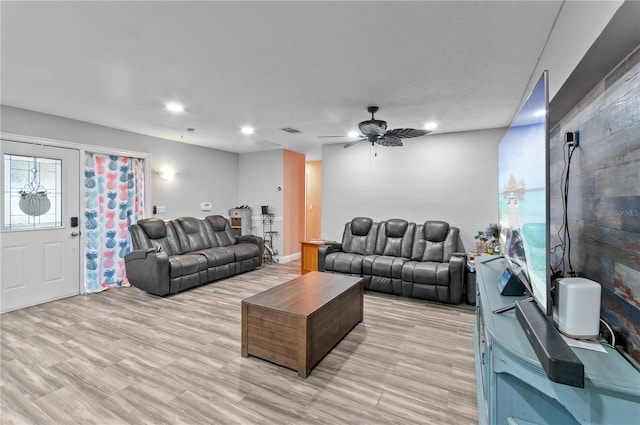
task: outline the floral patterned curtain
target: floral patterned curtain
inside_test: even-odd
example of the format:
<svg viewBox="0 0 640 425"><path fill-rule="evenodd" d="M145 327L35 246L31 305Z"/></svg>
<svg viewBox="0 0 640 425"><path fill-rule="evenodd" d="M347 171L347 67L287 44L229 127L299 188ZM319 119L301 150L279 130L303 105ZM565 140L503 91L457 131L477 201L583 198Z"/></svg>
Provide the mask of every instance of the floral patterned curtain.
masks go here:
<svg viewBox="0 0 640 425"><path fill-rule="evenodd" d="M125 271L124 257L130 250L130 238L127 226L144 217L144 159L87 152L85 158L85 208L84 212L85 258L84 270L86 291L90 293L99 292L112 287L130 286Z"/></svg>

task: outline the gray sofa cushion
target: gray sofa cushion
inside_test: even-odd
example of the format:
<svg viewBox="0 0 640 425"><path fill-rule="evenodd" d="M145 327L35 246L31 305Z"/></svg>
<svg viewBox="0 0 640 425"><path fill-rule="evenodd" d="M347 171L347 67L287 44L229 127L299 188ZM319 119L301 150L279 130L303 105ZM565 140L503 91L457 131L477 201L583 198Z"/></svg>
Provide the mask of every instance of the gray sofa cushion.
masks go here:
<svg viewBox="0 0 640 425"><path fill-rule="evenodd" d="M140 219L137 224L138 228L137 237L132 237L132 241L135 249L152 248L165 252L169 255L178 255L184 253L177 236L172 222L166 222L160 219L154 218ZM133 226L131 226L130 230L133 235Z"/></svg>
<svg viewBox="0 0 640 425"><path fill-rule="evenodd" d="M235 257L234 252L226 247L214 247L205 249L197 251L194 252L202 255L207 259L207 263L209 267L215 267L225 265L231 263L235 261Z"/></svg>
<svg viewBox="0 0 640 425"><path fill-rule="evenodd" d="M443 302L458 302L461 294L461 288L456 288L452 291L451 284L450 263L424 262L418 262L411 261L404 265L402 282L411 282L410 293L405 295L417 298Z"/></svg>
<svg viewBox="0 0 640 425"><path fill-rule="evenodd" d="M346 223L342 242L342 250L347 253L351 253L363 255L369 255L374 253L377 233L378 223L374 223L371 218L361 217L356 217L350 222Z"/></svg>
<svg viewBox="0 0 640 425"><path fill-rule="evenodd" d="M193 217L181 217L174 220L174 225L180 244L183 248L183 252L190 252L200 250L211 247L211 243L206 231L204 221Z"/></svg>
<svg viewBox="0 0 640 425"><path fill-rule="evenodd" d="M225 249L230 250L234 254L236 262L253 258L259 255L259 249L257 245L249 243L241 243L225 247Z"/></svg>
<svg viewBox="0 0 640 425"><path fill-rule="evenodd" d="M445 242L449 229L448 223L440 221L427 221L424 225L425 245L425 249L422 260L425 261L430 261L443 262L445 255Z"/></svg>
<svg viewBox="0 0 640 425"><path fill-rule="evenodd" d="M362 275L362 264L364 256L360 254L341 252L336 252L327 255L325 260L324 267L324 271L343 273L353 275Z"/></svg>
<svg viewBox="0 0 640 425"><path fill-rule="evenodd" d="M169 273L172 278L196 273L207 270L207 260L204 256L197 254L182 254L180 255L174 255L169 257L170 268Z"/></svg>
<svg viewBox="0 0 640 425"><path fill-rule="evenodd" d="M416 227L415 223L410 223L405 220L399 219L392 219L380 222L378 230L375 252L375 254L389 256L411 258L412 244Z"/></svg>
<svg viewBox="0 0 640 425"><path fill-rule="evenodd" d="M363 274L373 275L386 277L401 278L402 276L402 265L410 260L408 258L389 256L373 255L375 256L366 256L363 261Z"/></svg>
<svg viewBox="0 0 640 425"><path fill-rule="evenodd" d="M411 261L404 264L401 276L403 280L415 283L437 285L449 285L449 263L427 262L421 262Z"/></svg>
<svg viewBox="0 0 640 425"><path fill-rule="evenodd" d="M402 295L402 291L401 286L403 265L410 259L401 257L378 255L373 256L366 256L363 261L363 275L365 278L365 289L391 294Z"/></svg>
<svg viewBox="0 0 640 425"><path fill-rule="evenodd" d="M325 255L323 259L323 271L334 272L356 275L362 275L363 271L363 260L365 256L374 254L376 243L377 232L379 223L375 223L371 218L363 217L357 217L345 224L342 241L340 245L339 252L333 252Z"/></svg>
<svg viewBox="0 0 640 425"><path fill-rule="evenodd" d="M138 222L138 225L142 227L146 234L150 239L158 239L166 237L167 233L165 223L163 220L156 218L149 218L147 219L143 219Z"/></svg>
<svg viewBox="0 0 640 425"><path fill-rule="evenodd" d="M207 224L206 229L212 247L223 247L234 245L236 242L236 237L227 219L219 215L206 216L205 219Z"/></svg>
<svg viewBox="0 0 640 425"><path fill-rule="evenodd" d="M417 225L411 255L411 259L415 261L449 262L450 258L457 249L459 234L459 229L455 227L450 227L449 224L443 221L427 221L422 225Z"/></svg>

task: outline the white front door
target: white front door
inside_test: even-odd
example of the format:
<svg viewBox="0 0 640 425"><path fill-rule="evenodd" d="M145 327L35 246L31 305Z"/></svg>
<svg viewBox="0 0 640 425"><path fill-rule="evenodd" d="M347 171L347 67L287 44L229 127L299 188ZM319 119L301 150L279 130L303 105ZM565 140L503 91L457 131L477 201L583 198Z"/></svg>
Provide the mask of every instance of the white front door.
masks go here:
<svg viewBox="0 0 640 425"><path fill-rule="evenodd" d="M74 295L80 294L80 246L79 205L80 190L79 179L79 150L60 147L2 140L0 148L2 159L2 172L0 178L2 192L2 219L0 261L0 312L6 312Z"/></svg>

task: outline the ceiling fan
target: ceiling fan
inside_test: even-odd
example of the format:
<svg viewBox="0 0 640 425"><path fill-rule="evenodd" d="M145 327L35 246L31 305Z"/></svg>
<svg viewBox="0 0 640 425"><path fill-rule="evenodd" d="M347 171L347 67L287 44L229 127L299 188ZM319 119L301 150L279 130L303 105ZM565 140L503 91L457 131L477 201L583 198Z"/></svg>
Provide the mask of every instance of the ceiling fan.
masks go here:
<svg viewBox="0 0 640 425"><path fill-rule="evenodd" d="M432 132L427 130L407 128L400 128L387 130L387 122L382 120L375 119L374 114L380 109L376 106L368 106L367 111L371 113L371 119L359 123L358 126L363 137L361 139L345 144L344 148L350 147L365 141L369 141L373 147L376 143L382 146L403 146L402 139L418 137L423 136ZM344 136L319 136L320 138L327 137L346 137Z"/></svg>

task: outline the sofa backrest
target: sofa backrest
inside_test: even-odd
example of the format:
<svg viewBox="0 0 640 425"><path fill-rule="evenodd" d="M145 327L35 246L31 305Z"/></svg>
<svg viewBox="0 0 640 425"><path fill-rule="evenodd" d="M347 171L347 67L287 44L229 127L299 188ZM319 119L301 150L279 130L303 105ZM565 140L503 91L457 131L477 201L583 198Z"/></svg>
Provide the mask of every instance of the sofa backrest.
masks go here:
<svg viewBox="0 0 640 425"><path fill-rule="evenodd" d="M148 237L140 225L136 224L130 225L128 229L131 237L132 250L144 250L148 249L152 247L151 243Z"/></svg>
<svg viewBox="0 0 640 425"><path fill-rule="evenodd" d="M447 222L441 221L427 221L422 225L417 225L413 244L412 259L418 261L449 262L451 257L457 248L459 235L459 229L455 227L451 227Z"/></svg>
<svg viewBox="0 0 640 425"><path fill-rule="evenodd" d="M133 249L143 249L154 248L165 252L169 255L175 255L182 254L183 250L178 239L173 223L171 221L167 222L157 218L149 218L139 220L136 225L132 225L129 229L132 236Z"/></svg>
<svg viewBox="0 0 640 425"><path fill-rule="evenodd" d="M141 219L135 224L130 226L129 230L132 238L133 249L145 249L154 248L165 252L169 255L177 255L208 248L229 246L238 243L228 220L220 215L213 215L201 219L190 217L181 217L170 221L166 221L156 218Z"/></svg>
<svg viewBox="0 0 640 425"><path fill-rule="evenodd" d="M181 217L173 220L174 226L180 244L184 252L189 252L196 251L212 247L206 228L205 220L199 219L192 217Z"/></svg>
<svg viewBox="0 0 640 425"><path fill-rule="evenodd" d="M357 217L345 224L345 228L343 234L342 245L342 249L344 252L365 255L374 254L377 234L378 223L374 223L371 218L363 217Z"/></svg>
<svg viewBox="0 0 640 425"><path fill-rule="evenodd" d="M212 247L221 247L233 245L237 243L236 237L228 220L224 217L220 215L213 215L205 217L207 232Z"/></svg>
<svg viewBox="0 0 640 425"><path fill-rule="evenodd" d="M416 225L405 220L401 219L390 219L379 223L375 254L388 256L392 256L410 258L412 253L412 247Z"/></svg>

